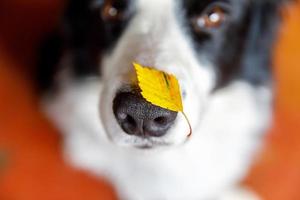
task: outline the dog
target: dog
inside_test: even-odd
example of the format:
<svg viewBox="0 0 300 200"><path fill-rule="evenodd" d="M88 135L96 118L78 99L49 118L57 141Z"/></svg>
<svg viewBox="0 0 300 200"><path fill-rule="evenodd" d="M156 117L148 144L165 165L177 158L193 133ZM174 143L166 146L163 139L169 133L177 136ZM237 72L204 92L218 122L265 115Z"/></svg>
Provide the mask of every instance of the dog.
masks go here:
<svg viewBox="0 0 300 200"><path fill-rule="evenodd" d="M245 175L263 141L264 134L270 123L272 112L273 82L271 68L272 52L280 19L280 8L285 1L278 0L70 0L63 17L61 25L55 33L51 34L41 49L40 66L37 70L37 84L41 93L43 109L62 134L62 149L67 162L97 176L102 176L111 182L120 198L133 200L138 199L152 200L157 199L233 199L251 199L250 193L246 195L237 186ZM188 127L182 114L152 105L141 96L136 80L133 61L174 75L178 78L185 112L191 123L193 135L187 139Z"/></svg>

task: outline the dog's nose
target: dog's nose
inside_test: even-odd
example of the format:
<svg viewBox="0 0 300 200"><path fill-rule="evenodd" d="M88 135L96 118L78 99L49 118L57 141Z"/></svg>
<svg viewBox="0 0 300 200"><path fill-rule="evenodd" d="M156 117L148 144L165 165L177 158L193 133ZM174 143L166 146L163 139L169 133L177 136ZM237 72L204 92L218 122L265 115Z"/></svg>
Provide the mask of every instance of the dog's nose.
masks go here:
<svg viewBox="0 0 300 200"><path fill-rule="evenodd" d="M159 137L165 135L167 131L171 126L175 120L178 112L171 111L154 105L148 102L142 97L138 94L130 92L119 92L116 96L113 102L113 111L117 121L121 127L126 133L130 135L134 135L144 137L148 137L150 136L155 137Z"/></svg>

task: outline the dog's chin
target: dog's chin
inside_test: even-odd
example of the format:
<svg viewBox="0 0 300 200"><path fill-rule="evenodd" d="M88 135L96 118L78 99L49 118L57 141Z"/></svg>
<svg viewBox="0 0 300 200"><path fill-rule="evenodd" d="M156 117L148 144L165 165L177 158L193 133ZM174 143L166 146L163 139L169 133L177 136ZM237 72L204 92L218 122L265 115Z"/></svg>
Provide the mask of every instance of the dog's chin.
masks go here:
<svg viewBox="0 0 300 200"><path fill-rule="evenodd" d="M132 147L137 149L140 150L153 150L157 149L170 148L176 145L173 144L164 142L160 143L161 142L157 142L147 141L149 142L141 143L136 143L131 145Z"/></svg>

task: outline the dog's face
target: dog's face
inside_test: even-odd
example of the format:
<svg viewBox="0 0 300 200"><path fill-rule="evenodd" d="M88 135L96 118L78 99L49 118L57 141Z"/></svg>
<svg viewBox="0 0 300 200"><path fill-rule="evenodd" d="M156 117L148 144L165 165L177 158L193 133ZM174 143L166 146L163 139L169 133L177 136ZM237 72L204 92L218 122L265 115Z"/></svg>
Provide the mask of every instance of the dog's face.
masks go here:
<svg viewBox="0 0 300 200"><path fill-rule="evenodd" d="M230 93L239 83L244 90L242 96L231 94L232 98L248 98L255 99L256 90L270 82L269 64L271 44L273 40L273 32L279 1L245 0L96 0L88 1L71 1L71 6L66 15L66 31L69 44L75 56L74 72L80 75L100 70L102 86L99 103L99 117L107 135L115 144L144 148L176 145L185 142L189 130L186 122L181 114L173 112L151 105L140 96L136 83L135 74L132 63L135 62L173 74L178 78L182 93L184 109L191 122L194 133L201 127L206 111L210 105L210 99L220 93ZM216 113L223 116L227 117L225 113Z"/></svg>
<svg viewBox="0 0 300 200"><path fill-rule="evenodd" d="M157 146L179 144L186 140L187 135L189 132L187 124L182 115L163 109L153 106L145 101L138 93L135 88L134 81L135 74L132 64L133 61L165 71L175 75L179 80L180 85L184 102L185 111L194 125L199 121L207 95L211 91L215 77L212 71L212 65L205 55L193 50L192 37L187 37L188 29L188 23L182 11L184 6L175 1L169 0L167 1L126 1L128 7L128 9L132 9L128 15L129 21L111 51L104 56L102 62L102 74L105 83L100 106L102 121L110 138L114 141L119 144L131 145L139 147L153 147ZM220 13L215 13L216 17L225 18L226 12L220 4L216 4L201 16L191 16L200 22L202 20L209 20L209 14L220 7ZM198 28L197 22L193 22L194 29ZM199 56L203 56L203 59L198 59ZM219 19L221 24L224 19ZM211 31L207 26L207 31ZM105 13L102 15L111 15Z"/></svg>

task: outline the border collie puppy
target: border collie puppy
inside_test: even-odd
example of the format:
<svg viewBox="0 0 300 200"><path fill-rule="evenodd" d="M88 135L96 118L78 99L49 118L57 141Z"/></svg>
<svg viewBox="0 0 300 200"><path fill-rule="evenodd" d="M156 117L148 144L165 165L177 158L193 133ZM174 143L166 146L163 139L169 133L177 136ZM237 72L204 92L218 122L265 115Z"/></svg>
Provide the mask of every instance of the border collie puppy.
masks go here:
<svg viewBox="0 0 300 200"><path fill-rule="evenodd" d="M73 165L86 170L93 174L106 177L113 185L121 199L135 200L178 199L196 199L201 200L230 198L233 190L246 173L255 153L263 139L263 135L270 121L272 96L271 53L275 39L279 16L279 9L283 1L277 0L70 0L62 20L61 31L46 42L42 50L41 65L38 71L38 83L43 93L43 105L48 115L62 133L62 146L66 161ZM153 105L142 98L132 80L135 76L133 61L151 67L173 74L178 78L182 94L184 108L193 128L193 135L187 140L188 128L183 115ZM247 199L239 195L237 199Z"/></svg>

